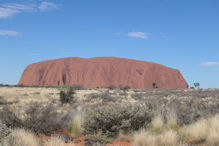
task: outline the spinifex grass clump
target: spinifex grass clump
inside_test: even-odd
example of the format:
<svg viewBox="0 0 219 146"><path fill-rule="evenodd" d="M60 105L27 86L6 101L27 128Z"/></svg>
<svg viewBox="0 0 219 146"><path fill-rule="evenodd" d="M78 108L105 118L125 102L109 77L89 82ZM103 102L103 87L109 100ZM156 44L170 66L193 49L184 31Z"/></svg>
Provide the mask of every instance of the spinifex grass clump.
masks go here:
<svg viewBox="0 0 219 146"><path fill-rule="evenodd" d="M145 127L151 122L152 118L151 110L146 106L140 105L111 105L109 106L104 106L98 107L95 109L91 111L89 111L85 117L83 127L85 136L86 135L94 135L100 133L104 136L107 137L115 137L120 131L129 132L140 129L140 128Z"/></svg>
<svg viewBox="0 0 219 146"><path fill-rule="evenodd" d="M139 130L139 131L134 134L134 145L139 146L174 146L188 143L192 145L193 144L199 146L205 145L206 146L218 146L219 144L219 116L215 116L207 119L201 119L189 125L185 125L181 127L177 124L176 119L177 118L172 117L166 122L165 123L161 116L156 116L152 121L152 122L148 128Z"/></svg>
<svg viewBox="0 0 219 146"><path fill-rule="evenodd" d="M177 123L176 117L172 115L171 116L167 116L169 117L165 124L165 122L164 121L161 115L154 117L150 125L147 129L142 129L134 134L134 144L137 146L174 146L177 144L178 140L178 131L180 127L179 126Z"/></svg>
<svg viewBox="0 0 219 146"><path fill-rule="evenodd" d="M219 115L216 115L216 116L206 119L201 119L194 123L190 125L186 126L183 128L181 134L182 132L181 136L187 139L192 143L197 143L204 142L207 144L205 145L214 146L219 145Z"/></svg>
<svg viewBox="0 0 219 146"><path fill-rule="evenodd" d="M67 131L70 135L75 136L80 136L82 134L82 130L83 116L82 114L77 114L74 118L68 130Z"/></svg>
<svg viewBox="0 0 219 146"><path fill-rule="evenodd" d="M14 130L4 139L0 145L5 146L39 146L39 143L36 138L35 135L30 132L27 131L23 129L16 129Z"/></svg>
<svg viewBox="0 0 219 146"><path fill-rule="evenodd" d="M0 142L0 146L68 146L74 146L75 144L73 142L67 143L60 137L53 136L47 139L43 139L37 138L37 136L35 134L28 130L20 129L15 129L11 131L11 133Z"/></svg>

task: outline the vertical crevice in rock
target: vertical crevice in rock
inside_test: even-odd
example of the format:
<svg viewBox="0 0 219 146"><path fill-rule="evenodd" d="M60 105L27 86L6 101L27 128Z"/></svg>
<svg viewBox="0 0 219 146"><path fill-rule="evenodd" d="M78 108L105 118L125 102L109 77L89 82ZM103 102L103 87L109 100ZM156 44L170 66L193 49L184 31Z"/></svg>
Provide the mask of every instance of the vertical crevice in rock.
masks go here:
<svg viewBox="0 0 219 146"><path fill-rule="evenodd" d="M66 77L65 73L62 77L63 86L64 85L66 85Z"/></svg>

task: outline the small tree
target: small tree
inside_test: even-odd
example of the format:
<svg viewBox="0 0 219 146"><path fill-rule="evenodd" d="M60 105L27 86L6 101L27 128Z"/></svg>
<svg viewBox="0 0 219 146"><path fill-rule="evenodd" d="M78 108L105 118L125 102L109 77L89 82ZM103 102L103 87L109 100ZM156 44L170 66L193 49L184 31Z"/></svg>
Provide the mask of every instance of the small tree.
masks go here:
<svg viewBox="0 0 219 146"><path fill-rule="evenodd" d="M195 88L199 88L200 87L200 83L196 82L197 83L194 83Z"/></svg>
<svg viewBox="0 0 219 146"><path fill-rule="evenodd" d="M155 82L152 83L153 88L157 88L157 86Z"/></svg>
<svg viewBox="0 0 219 146"><path fill-rule="evenodd" d="M68 89L61 91L60 92L60 100L62 104L67 103L69 103L73 100L74 96L73 95L75 94L74 90L72 86L71 85Z"/></svg>

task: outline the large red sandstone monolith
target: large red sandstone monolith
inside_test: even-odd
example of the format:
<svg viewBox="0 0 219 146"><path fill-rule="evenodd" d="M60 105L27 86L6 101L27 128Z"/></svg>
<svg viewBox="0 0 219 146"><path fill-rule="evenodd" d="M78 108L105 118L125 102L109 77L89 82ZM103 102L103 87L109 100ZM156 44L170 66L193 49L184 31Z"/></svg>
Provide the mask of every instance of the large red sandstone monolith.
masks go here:
<svg viewBox="0 0 219 146"><path fill-rule="evenodd" d="M159 88L188 88L188 85L181 74L178 70L166 67L162 65L150 62L133 60L129 59L120 58L112 57L98 57L89 59L85 58L71 57L73 58L65 58L46 61L35 63L28 66L24 71L20 79L19 84L31 86L49 86L70 85L75 84L79 85L83 85L83 87L95 88L96 87L105 87L112 84L116 86L127 85L133 88L152 88L154 81Z"/></svg>

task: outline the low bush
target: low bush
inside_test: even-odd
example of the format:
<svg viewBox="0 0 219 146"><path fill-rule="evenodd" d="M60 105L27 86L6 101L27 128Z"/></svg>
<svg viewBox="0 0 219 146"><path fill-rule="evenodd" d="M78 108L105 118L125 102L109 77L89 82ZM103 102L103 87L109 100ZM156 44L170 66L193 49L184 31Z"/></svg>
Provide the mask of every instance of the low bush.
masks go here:
<svg viewBox="0 0 219 146"><path fill-rule="evenodd" d="M152 119L152 115L151 111L148 107L141 105L111 105L109 106L105 106L97 107L97 108L93 110L88 112L85 116L84 122L83 124L84 134L89 135L94 135L100 132L105 136L108 137L116 137L119 132L120 131L129 132L135 130L137 130L143 127L145 127L150 123Z"/></svg>
<svg viewBox="0 0 219 146"><path fill-rule="evenodd" d="M4 84L0 84L0 87L9 87L11 85Z"/></svg>
<svg viewBox="0 0 219 146"><path fill-rule="evenodd" d="M18 85L14 85L14 87L23 87L21 88L26 87L22 84L16 84Z"/></svg>
<svg viewBox="0 0 219 146"><path fill-rule="evenodd" d="M1 95L0 97L0 105L8 104L7 103L7 102Z"/></svg>
<svg viewBox="0 0 219 146"><path fill-rule="evenodd" d="M125 133L122 131L121 130L115 140L116 141L129 142L133 142L134 138L133 140L133 132L127 133Z"/></svg>
<svg viewBox="0 0 219 146"><path fill-rule="evenodd" d="M74 90L79 90L83 89L83 86L81 85L74 84L71 86L73 89Z"/></svg>
<svg viewBox="0 0 219 146"><path fill-rule="evenodd" d="M7 126L0 121L0 144L1 142L11 131Z"/></svg>
<svg viewBox="0 0 219 146"><path fill-rule="evenodd" d="M25 111L25 113L23 118L17 114L16 113L15 109L10 108L9 106L5 106L0 112L0 118L4 124L11 128L22 128L33 131L34 133L39 134L43 134L47 135L54 131L62 129L61 127L62 127L63 122L60 114L56 112L56 108L55 107L51 105L47 106L43 106L39 103L34 103L31 105Z"/></svg>
<svg viewBox="0 0 219 146"><path fill-rule="evenodd" d="M118 88L114 85L112 84L106 87L107 88L111 90Z"/></svg>
<svg viewBox="0 0 219 146"><path fill-rule="evenodd" d="M130 86L126 85L127 86L120 86L120 90L126 91L126 90L130 89Z"/></svg>

